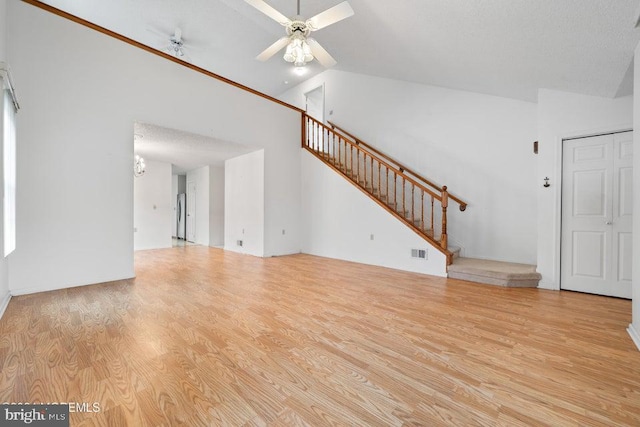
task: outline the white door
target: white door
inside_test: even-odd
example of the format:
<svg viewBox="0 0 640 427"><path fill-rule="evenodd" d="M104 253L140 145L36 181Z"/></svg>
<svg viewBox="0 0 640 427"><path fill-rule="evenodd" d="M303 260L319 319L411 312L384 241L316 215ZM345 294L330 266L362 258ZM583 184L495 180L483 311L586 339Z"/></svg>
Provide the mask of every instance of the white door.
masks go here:
<svg viewBox="0 0 640 427"><path fill-rule="evenodd" d="M196 190L196 182L187 182L187 191L186 202L187 206L186 227L186 240L190 242L195 242L196 235L195 234L195 226Z"/></svg>
<svg viewBox="0 0 640 427"><path fill-rule="evenodd" d="M561 288L583 292L631 299L632 233L632 155L633 140L632 131L563 141L562 230L561 255Z"/></svg>

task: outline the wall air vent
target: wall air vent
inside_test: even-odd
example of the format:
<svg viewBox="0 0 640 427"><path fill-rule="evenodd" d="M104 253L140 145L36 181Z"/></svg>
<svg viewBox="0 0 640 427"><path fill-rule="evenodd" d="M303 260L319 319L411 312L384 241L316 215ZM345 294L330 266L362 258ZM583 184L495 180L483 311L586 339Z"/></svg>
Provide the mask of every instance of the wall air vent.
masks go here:
<svg viewBox="0 0 640 427"><path fill-rule="evenodd" d="M425 249L411 249L411 256L412 258L421 259L427 259L427 250Z"/></svg>

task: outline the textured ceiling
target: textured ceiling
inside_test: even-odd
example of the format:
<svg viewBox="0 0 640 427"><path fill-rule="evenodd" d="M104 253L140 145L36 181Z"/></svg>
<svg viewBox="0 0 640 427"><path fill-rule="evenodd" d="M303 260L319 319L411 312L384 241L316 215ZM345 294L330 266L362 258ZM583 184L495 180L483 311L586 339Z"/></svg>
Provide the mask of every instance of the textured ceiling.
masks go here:
<svg viewBox="0 0 640 427"><path fill-rule="evenodd" d="M172 174L183 174L189 171L208 165L223 165L225 160L256 150L257 149L235 143L227 142L203 136L145 123L134 123L134 152L147 160L155 160L173 164Z"/></svg>
<svg viewBox="0 0 640 427"><path fill-rule="evenodd" d="M638 0L412 0L394 1L350 0L355 16L316 32L314 36L338 61L336 69L533 101L537 98L538 87L609 97L629 94L631 86L628 72L640 34L635 28ZM292 85L324 70L315 61L304 77L297 76L279 54L264 64L254 60L255 56L285 33L283 28L241 0L46 0L52 5L153 47L162 48L168 43L157 32L163 32L168 37L176 26L181 27L191 61L200 66L271 95L278 95ZM301 0L302 15L307 18L336 4L341 0ZM286 16L295 16L296 0L266 0Z"/></svg>

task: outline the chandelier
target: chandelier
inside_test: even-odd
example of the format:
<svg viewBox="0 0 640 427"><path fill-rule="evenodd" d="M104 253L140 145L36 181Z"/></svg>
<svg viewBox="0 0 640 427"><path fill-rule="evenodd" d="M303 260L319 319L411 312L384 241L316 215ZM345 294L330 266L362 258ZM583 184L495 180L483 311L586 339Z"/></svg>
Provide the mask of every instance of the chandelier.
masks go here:
<svg viewBox="0 0 640 427"><path fill-rule="evenodd" d="M134 166L134 176L137 177L143 176L146 170L146 167L144 159L138 155L135 155Z"/></svg>

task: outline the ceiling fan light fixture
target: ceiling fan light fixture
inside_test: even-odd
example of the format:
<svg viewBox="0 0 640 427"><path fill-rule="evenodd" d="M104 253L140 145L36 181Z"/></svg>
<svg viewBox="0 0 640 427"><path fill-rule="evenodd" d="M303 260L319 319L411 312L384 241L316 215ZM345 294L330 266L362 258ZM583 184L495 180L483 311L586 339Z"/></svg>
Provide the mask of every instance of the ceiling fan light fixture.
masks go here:
<svg viewBox="0 0 640 427"><path fill-rule="evenodd" d="M293 63L297 67L303 67L307 63L313 61L314 57L311 52L311 48L309 46L307 42L304 38L297 36L293 36L288 44L283 58L287 62Z"/></svg>
<svg viewBox="0 0 640 427"><path fill-rule="evenodd" d="M143 158L136 154L134 158L134 175L135 177L139 177L145 174L146 170L146 166L145 161Z"/></svg>
<svg viewBox="0 0 640 427"><path fill-rule="evenodd" d="M180 57L184 56L183 47L184 43L181 38L181 32L177 27L176 34L170 37L170 45L168 49L171 54L176 57Z"/></svg>

